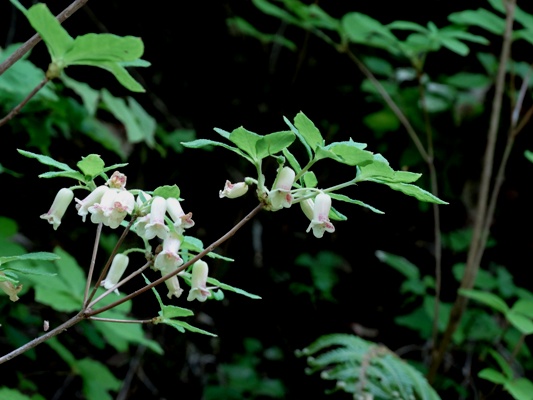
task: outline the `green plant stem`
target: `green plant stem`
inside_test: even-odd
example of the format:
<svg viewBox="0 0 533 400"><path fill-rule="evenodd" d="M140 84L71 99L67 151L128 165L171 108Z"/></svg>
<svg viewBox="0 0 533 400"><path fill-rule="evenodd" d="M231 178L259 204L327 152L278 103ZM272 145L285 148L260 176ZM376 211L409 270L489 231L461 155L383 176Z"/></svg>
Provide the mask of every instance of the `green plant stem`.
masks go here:
<svg viewBox="0 0 533 400"><path fill-rule="evenodd" d="M483 229L486 225L487 211L487 205L489 198L489 193L496 142L505 84L506 66L509 59L512 40L512 30L516 0L508 0L507 5L506 25L501 52L490 121L487 137L487 143L485 151L483 168L481 178L477 210L471 243L468 253L465 271L460 285L460 289L472 289L479 267L479 263L475 263L484 244L480 242L483 237ZM427 376L430 383L434 381L437 371L441 364L452 337L458 327L469 299L458 294L451 311L447 326L438 348L435 348Z"/></svg>
<svg viewBox="0 0 533 400"><path fill-rule="evenodd" d="M63 332L69 328L75 325L81 321L86 318L83 311L81 311L73 317L56 328L33 340L5 355L0 358L0 364L6 362L46 341L55 336Z"/></svg>
<svg viewBox="0 0 533 400"><path fill-rule="evenodd" d="M317 160L313 158L313 159L309 161L305 167L295 176L294 180L297 181L314 165L317 161Z"/></svg>
<svg viewBox="0 0 533 400"><path fill-rule="evenodd" d="M96 262L96 258L99 246L102 228L103 223L99 223L97 227L97 231L95 236L95 240L93 248L93 251L89 268L89 272L88 272L84 296L83 304L86 305L88 300L88 296L94 271L94 267Z"/></svg>
<svg viewBox="0 0 533 400"><path fill-rule="evenodd" d="M131 299L152 288L170 278L176 275L212 251L234 235L244 224L250 220L263 209L263 203L261 203L257 206L237 224L224 235L197 255L172 272L167 274L136 291L110 304L95 310L87 310L84 315L90 317L101 313L117 306Z"/></svg>
<svg viewBox="0 0 533 400"><path fill-rule="evenodd" d="M37 92L48 83L49 79L46 76L26 97L3 118L0 121L0 127L7 123L10 120L20 112L20 111Z"/></svg>
<svg viewBox="0 0 533 400"><path fill-rule="evenodd" d="M20 59L38 43L41 39L40 34L35 34L15 51L4 61L0 65L0 76L15 63ZM59 22L62 23L88 2L88 0L76 0L59 14L56 17Z"/></svg>

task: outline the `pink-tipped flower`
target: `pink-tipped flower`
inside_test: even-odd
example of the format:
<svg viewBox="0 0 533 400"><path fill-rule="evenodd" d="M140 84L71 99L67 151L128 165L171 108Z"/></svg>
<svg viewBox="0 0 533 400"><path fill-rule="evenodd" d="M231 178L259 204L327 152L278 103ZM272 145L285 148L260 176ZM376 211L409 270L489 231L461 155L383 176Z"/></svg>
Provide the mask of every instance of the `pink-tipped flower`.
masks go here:
<svg viewBox="0 0 533 400"><path fill-rule="evenodd" d="M173 295L177 298L179 298L183 292L183 289L181 289L178 278L177 276L172 276L172 277L166 280L164 280L168 290L167 297L170 299ZM166 275L162 272L161 271L162 275Z"/></svg>
<svg viewBox="0 0 533 400"><path fill-rule="evenodd" d="M101 286L105 286L105 289L109 289L116 285L119 282L127 267L129 262L128 256L121 254L116 254L113 260L109 270L106 278L101 282ZM118 288L113 291L118 295L119 293Z"/></svg>
<svg viewBox="0 0 533 400"><path fill-rule="evenodd" d="M166 238L163 242L163 249L156 257L154 263L154 268L161 271L165 274L170 272L176 269L183 264L183 260L178 254L181 243L179 239L179 235L173 232L168 234Z"/></svg>
<svg viewBox="0 0 533 400"><path fill-rule="evenodd" d="M204 302L210 295L210 291L207 287L208 267L207 263L201 260L198 260L193 264L191 282L191 289L187 298L188 301L199 300L197 301Z"/></svg>
<svg viewBox="0 0 533 400"><path fill-rule="evenodd" d="M57 229L61 223L61 220L67 209L74 197L72 190L66 188L62 188L57 194L50 209L46 214L43 214L39 217L46 220L53 225L53 229L57 231Z"/></svg>
<svg viewBox="0 0 533 400"><path fill-rule="evenodd" d="M304 200L299 203L302 210L306 217L310 220L314 219L313 218L314 201L311 199L308 199Z"/></svg>
<svg viewBox="0 0 533 400"><path fill-rule="evenodd" d="M161 239L165 240L169 232L169 228L166 226L164 218L167 210L166 205L166 200L162 197L156 196L152 199L152 203L150 213L150 221L145 227L145 233L144 237L148 240L152 239L157 236Z"/></svg>
<svg viewBox="0 0 533 400"><path fill-rule="evenodd" d="M327 194L320 192L315 198L313 210L313 216L310 224L306 231L309 232L312 228L314 236L318 238L322 238L325 231L332 233L336 230L333 225L329 219L329 212L331 208L331 197Z"/></svg>
<svg viewBox="0 0 533 400"><path fill-rule="evenodd" d="M82 217L83 222L85 222L86 217L89 212L89 208L96 204L100 202L105 192L109 190L108 186L103 185L98 187L93 191L85 198L83 200L75 199L76 203L76 209L78 210L78 214Z"/></svg>
<svg viewBox="0 0 533 400"><path fill-rule="evenodd" d="M135 202L134 197L131 193L125 190L113 189L108 189L103 195L99 203L96 203L88 208L88 210L91 214L91 221L94 223L101 223L113 229L117 228L125 218L127 214L131 214L133 210Z"/></svg>
<svg viewBox="0 0 533 400"><path fill-rule="evenodd" d="M223 190L219 191L219 197L221 198L226 197L231 199L239 197L244 195L248 190L248 185L244 182L240 182L233 184L227 179L225 186Z"/></svg>
<svg viewBox="0 0 533 400"><path fill-rule="evenodd" d="M118 171L115 171L112 175L111 177L106 183L110 188L121 189L121 190L125 188L126 183L127 179L126 175L123 174Z"/></svg>
<svg viewBox="0 0 533 400"><path fill-rule="evenodd" d="M184 212L179 201L175 198L167 198L166 203L167 211L174 223L174 228L179 234L183 234L184 230L194 226L195 223L192 219L192 213L190 212L186 214Z"/></svg>
<svg viewBox="0 0 533 400"><path fill-rule="evenodd" d="M280 171L273 188L269 193L268 197L270 201L271 205L271 210L275 211L279 210L283 208L288 208L292 205L293 197L290 192L290 191L294 182L295 176L295 172L289 167L284 167Z"/></svg>

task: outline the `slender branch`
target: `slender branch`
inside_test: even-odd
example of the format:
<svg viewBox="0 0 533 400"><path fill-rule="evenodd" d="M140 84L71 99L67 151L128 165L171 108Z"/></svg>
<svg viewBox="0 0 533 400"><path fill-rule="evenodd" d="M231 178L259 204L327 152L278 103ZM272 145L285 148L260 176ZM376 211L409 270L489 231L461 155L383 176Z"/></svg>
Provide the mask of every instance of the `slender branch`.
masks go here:
<svg viewBox="0 0 533 400"><path fill-rule="evenodd" d="M110 318L94 317L95 316L87 318L89 320L107 322L121 323L132 324L146 324L153 323L155 319L137 320L130 320L118 319Z"/></svg>
<svg viewBox="0 0 533 400"><path fill-rule="evenodd" d="M407 118L379 81L358 57L348 49L342 49L358 67L368 80L369 79L383 98L386 103L403 125L421 156L428 165L432 161L430 156L423 145L415 130Z"/></svg>
<svg viewBox="0 0 533 400"><path fill-rule="evenodd" d="M21 46L8 57L5 61L0 64L0 76L16 62L20 59L38 43L41 39L40 34L35 34ZM56 17L60 23L64 22L67 19L88 2L88 0L76 0L58 15Z"/></svg>
<svg viewBox="0 0 533 400"><path fill-rule="evenodd" d="M85 308L87 303L88 298L88 294L90 289L96 258L97 253L103 224L99 223L97 227L97 231L96 233L90 265L88 274L86 284L83 303Z"/></svg>
<svg viewBox="0 0 533 400"><path fill-rule="evenodd" d="M0 358L0 364L1 364L14 358L33 348L51 338L61 333L86 318L83 311L81 311L70 319L61 325L56 328L37 338L31 341L9 353L1 357Z"/></svg>
<svg viewBox="0 0 533 400"><path fill-rule="evenodd" d="M3 118L0 121L0 127L4 125L20 112L20 111L37 92L48 83L49 79L48 77L45 77L26 97Z"/></svg>
<svg viewBox="0 0 533 400"><path fill-rule="evenodd" d="M471 243L467 258L467 263L460 288L465 289L472 289L480 264L476 263L480 249L484 246L481 242L483 235L483 229L486 224L487 212L487 204L489 200L489 193L495 149L505 84L506 66L509 59L512 40L512 30L516 0L508 0L507 5L506 25L500 58L489 128L487 135L487 145L485 150L484 163L481 178L477 210ZM466 297L458 295L452 308L447 326L439 347L432 358L428 374L430 384L434 379L453 335L459 324L468 302Z"/></svg>
<svg viewBox="0 0 533 400"><path fill-rule="evenodd" d="M176 275L200 259L230 238L247 222L262 210L264 205L261 203L246 216L237 224L224 235L197 255L172 272L167 274L136 291L110 304L95 310L88 310L85 315L89 317L96 315L115 307L131 299L152 288L170 278Z"/></svg>

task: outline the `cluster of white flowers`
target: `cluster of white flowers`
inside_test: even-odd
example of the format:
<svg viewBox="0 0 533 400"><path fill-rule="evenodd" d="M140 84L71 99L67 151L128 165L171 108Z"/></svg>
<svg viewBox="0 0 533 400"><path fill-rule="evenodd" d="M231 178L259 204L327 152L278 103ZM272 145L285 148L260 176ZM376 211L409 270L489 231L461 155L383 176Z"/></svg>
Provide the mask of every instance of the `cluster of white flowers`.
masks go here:
<svg viewBox="0 0 533 400"><path fill-rule="evenodd" d="M336 229L329 219L329 214L331 207L331 196L319 190L318 193L314 199L305 199L299 201L304 214L309 218L310 223L306 231L312 230L315 237L322 238L325 232L333 233ZM268 205L267 209L271 211L277 211L283 208L289 208L297 198L292 190L296 175L294 171L289 167L284 167L279 170L276 179L272 188L268 193L267 199ZM227 180L224 189L218 193L221 198L226 197L231 199L239 197L245 194L248 190L248 186L246 182L241 182L233 184Z"/></svg>
<svg viewBox="0 0 533 400"><path fill-rule="evenodd" d="M138 235L146 240L150 240L156 237L163 240L162 251L157 254L152 267L164 276L174 271L184 263L179 253L185 229L191 228L194 224L191 213L185 213L178 199L158 196L153 197L146 193L141 192L135 201L134 195L125 189L126 181L126 176L116 171L106 183L98 187L82 200L76 198L76 208L84 223L89 213L92 222L97 224L101 223L115 230L121 224L127 215L131 215L134 211L138 217L133 228ZM206 288L208 269L206 262L199 261L193 264L191 280L192 286L188 298L189 302L195 299L205 301L210 295L210 288ZM51 224L55 230L60 226L61 220L74 197L73 190L64 187L57 194L49 212L40 216ZM111 289L119 282L129 263L129 257L125 254L116 254L113 260L106 278L100 283L107 289ZM165 280L168 290L168 297L180 297L183 291L180 287L177 275ZM165 220L167 212L172 222L172 231Z"/></svg>

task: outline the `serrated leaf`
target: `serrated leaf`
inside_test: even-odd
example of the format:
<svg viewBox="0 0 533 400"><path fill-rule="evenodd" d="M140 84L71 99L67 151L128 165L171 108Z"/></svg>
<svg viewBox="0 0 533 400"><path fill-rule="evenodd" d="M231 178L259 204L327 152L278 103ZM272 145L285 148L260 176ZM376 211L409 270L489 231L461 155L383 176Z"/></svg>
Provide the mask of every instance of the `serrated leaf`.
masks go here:
<svg viewBox="0 0 533 400"><path fill-rule="evenodd" d="M418 267L403 257L379 250L375 252L376 257L382 262L392 267L402 274L410 280L420 280L420 273Z"/></svg>
<svg viewBox="0 0 533 400"><path fill-rule="evenodd" d="M482 303L498 311L499 311L505 315L509 312L509 308L505 302L501 298L496 295L492 293L477 290L473 289L460 289L459 294Z"/></svg>
<svg viewBox="0 0 533 400"><path fill-rule="evenodd" d="M374 158L372 153L362 149L366 147L366 144L358 143L351 140L350 141L340 142L336 142L329 145L324 148L330 151L337 156L339 161L343 163L351 166L360 165L366 165L372 162Z"/></svg>
<svg viewBox="0 0 533 400"><path fill-rule="evenodd" d="M159 315L165 319L170 319L178 317L183 317L190 316L194 315L193 311L180 307L169 305L164 305L159 313Z"/></svg>
<svg viewBox="0 0 533 400"><path fill-rule="evenodd" d="M153 193L153 197L158 196L165 198L165 199L170 198L174 198L179 199L180 194L180 190L178 186L175 184L173 185L169 185L161 186L155 189Z"/></svg>
<svg viewBox="0 0 533 400"><path fill-rule="evenodd" d="M375 178L368 179L368 181L385 184L391 188L391 189L399 191L405 194L416 198L421 201L439 204L448 204L448 203L440 199L429 192L417 186L409 184L403 183L397 183L389 182Z"/></svg>
<svg viewBox="0 0 533 400"><path fill-rule="evenodd" d="M47 261L57 260L60 258L57 254L46 252L32 252L34 253L29 253L21 255L13 256L6 256L0 257L0 265L13 261L18 260L24 261L25 260L49 260Z"/></svg>
<svg viewBox="0 0 533 400"><path fill-rule="evenodd" d="M318 146L323 146L324 142L323 138L320 132L313 122L302 112L300 111L294 119L294 125L307 144L308 144L311 150L315 151Z"/></svg>
<svg viewBox="0 0 533 400"><path fill-rule="evenodd" d="M247 154L255 161L257 158L257 152L256 147L257 143L262 137L262 136L248 130L241 126L242 127L237 128L230 133L229 140L237 146L241 150Z"/></svg>
<svg viewBox="0 0 533 400"><path fill-rule="evenodd" d="M84 175L92 179L102 173L104 168L105 164L99 155L95 154L91 154L85 157L82 157L82 160L77 163L77 167L81 170Z"/></svg>
<svg viewBox="0 0 533 400"><path fill-rule="evenodd" d="M332 199L334 199L358 205L366 208L376 213L381 214L385 214L384 212L373 207L363 202L358 200L352 199L344 195L339 194L335 193L328 193Z"/></svg>
<svg viewBox="0 0 533 400"><path fill-rule="evenodd" d="M200 148L208 146L218 146L223 147L236 153L244 157L249 161L253 163L252 159L246 155L239 149L221 142L211 140L207 139L198 139L193 141L185 142L180 142L184 147L191 148Z"/></svg>
<svg viewBox="0 0 533 400"><path fill-rule="evenodd" d="M309 145L305 139L295 126L284 116L283 115L284 122L289 126L291 130L298 138L304 147L307 153L310 160L312 159L312 153L311 149ZM296 171L294 167L292 168ZM284 151L284 153L286 149L288 151L286 148Z"/></svg>
<svg viewBox="0 0 533 400"><path fill-rule="evenodd" d="M106 62L122 62L133 61L141 57L144 51L144 46L141 39L133 36L125 36L123 37L112 34L104 33L98 34L90 33L83 35L77 36L69 49L64 56L64 61L66 65L84 65L89 61L94 67L93 63Z"/></svg>
<svg viewBox="0 0 533 400"><path fill-rule="evenodd" d="M26 12L26 16L32 26L40 35L47 47L53 61L57 61L63 58L63 57L73 45L74 40L62 26L44 3L38 3L33 6Z"/></svg>
<svg viewBox="0 0 533 400"><path fill-rule="evenodd" d="M275 132L264 136L256 142L256 153L258 159L262 159L270 155L276 154L291 145L294 141L296 137L294 133L290 131L281 131L279 132Z"/></svg>
<svg viewBox="0 0 533 400"><path fill-rule="evenodd" d="M55 167L64 171L75 172L77 172L71 168L66 164L59 162L48 156L36 154L31 152L19 149L17 149L18 152L23 155L29 158L34 158L36 159L43 164Z"/></svg>
<svg viewBox="0 0 533 400"><path fill-rule="evenodd" d="M56 172L48 172L38 175L39 178L45 178L45 179L61 177L71 178L82 182L85 182L85 176L79 172L77 171L58 171Z"/></svg>
<svg viewBox="0 0 533 400"><path fill-rule="evenodd" d="M253 299L261 299L261 297L250 293L243 290L223 283L213 278L209 277L208 276L207 282L222 289L231 291L242 295Z"/></svg>
<svg viewBox="0 0 533 400"><path fill-rule="evenodd" d="M165 319L160 322L173 327L177 329L179 331L183 333L185 329L190 331L192 332L199 333L210 336L217 337L217 335L193 326L183 321L177 320L173 320Z"/></svg>

